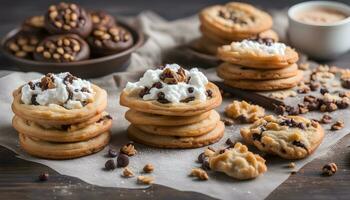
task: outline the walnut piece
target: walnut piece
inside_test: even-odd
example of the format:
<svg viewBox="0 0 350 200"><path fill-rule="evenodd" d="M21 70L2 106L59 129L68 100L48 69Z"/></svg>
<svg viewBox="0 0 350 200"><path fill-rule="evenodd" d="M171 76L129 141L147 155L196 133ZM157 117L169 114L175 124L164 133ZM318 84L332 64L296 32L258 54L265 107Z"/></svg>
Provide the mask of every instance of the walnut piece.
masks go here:
<svg viewBox="0 0 350 200"><path fill-rule="evenodd" d="M138 176L137 179L138 183L142 184L146 184L149 185L154 183L154 178L150 176Z"/></svg>
<svg viewBox="0 0 350 200"><path fill-rule="evenodd" d="M335 174L337 170L338 169L336 164L334 163L330 163L325 165L324 165L322 169L322 174L326 176L331 176Z"/></svg>
<svg viewBox="0 0 350 200"><path fill-rule="evenodd" d="M123 176L129 178L129 177L133 177L134 175L134 174L130 169L126 167L127 168L124 168L123 172Z"/></svg>
<svg viewBox="0 0 350 200"><path fill-rule="evenodd" d="M137 152L137 151L132 143L130 143L125 145L120 149L120 153L121 152L129 156L132 156L136 154Z"/></svg>
<svg viewBox="0 0 350 200"><path fill-rule="evenodd" d="M151 164L146 164L143 169L144 172L146 173L150 173L154 171L154 166Z"/></svg>
<svg viewBox="0 0 350 200"><path fill-rule="evenodd" d="M207 172L202 169L198 168L195 168L191 170L190 176L196 177L201 180L208 180L209 178L208 174L207 173Z"/></svg>

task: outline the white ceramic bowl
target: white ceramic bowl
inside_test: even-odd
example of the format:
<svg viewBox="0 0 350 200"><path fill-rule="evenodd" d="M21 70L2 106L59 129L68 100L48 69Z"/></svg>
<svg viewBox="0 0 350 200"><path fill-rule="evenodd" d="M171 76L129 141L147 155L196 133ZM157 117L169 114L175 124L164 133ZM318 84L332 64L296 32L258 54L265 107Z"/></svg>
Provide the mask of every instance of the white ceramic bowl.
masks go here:
<svg viewBox="0 0 350 200"><path fill-rule="evenodd" d="M347 52L350 48L350 7L347 5L342 3L329 1L310 1L297 4L291 7L288 11L289 24L288 33L288 38L291 45L305 53L311 57L318 59L326 60L333 59ZM295 18L299 13L317 7L332 9L339 11L347 15L347 18L330 24L317 25L303 22Z"/></svg>

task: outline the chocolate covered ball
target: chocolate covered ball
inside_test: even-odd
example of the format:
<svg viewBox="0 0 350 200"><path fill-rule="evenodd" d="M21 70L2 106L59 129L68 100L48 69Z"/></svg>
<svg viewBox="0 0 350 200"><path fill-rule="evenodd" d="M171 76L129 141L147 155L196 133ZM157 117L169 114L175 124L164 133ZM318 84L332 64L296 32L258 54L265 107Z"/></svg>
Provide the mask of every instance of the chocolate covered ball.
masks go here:
<svg viewBox="0 0 350 200"><path fill-rule="evenodd" d="M88 45L82 38L75 34L65 34L61 35L56 35L45 38L42 42L41 41L35 50L34 55L34 59L40 61L60 63L67 62L71 62L84 60L89 58L90 53L90 49Z"/></svg>
<svg viewBox="0 0 350 200"><path fill-rule="evenodd" d="M101 26L100 27L94 28L91 34L88 38L88 42L91 48L91 51L96 55L102 56L109 55L121 52L126 50L132 46L133 44L133 38L131 33L126 29L120 26L116 26L109 28Z"/></svg>
<svg viewBox="0 0 350 200"><path fill-rule="evenodd" d="M90 14L93 25L93 28L96 28L100 26L108 27L109 28L115 26L116 24L114 17L107 13L108 12L100 11L91 11Z"/></svg>
<svg viewBox="0 0 350 200"><path fill-rule="evenodd" d="M39 35L33 33L29 33L20 31L12 37L6 41L5 46L6 51L7 51L15 56L19 58L32 59L33 59L33 53L34 51L41 39Z"/></svg>
<svg viewBox="0 0 350 200"><path fill-rule="evenodd" d="M62 2L58 4L50 6L45 16L45 29L52 34L64 34L71 33L80 35L82 37L87 37L90 33L92 29L92 24L90 16L84 9L77 5L72 3L66 3Z"/></svg>

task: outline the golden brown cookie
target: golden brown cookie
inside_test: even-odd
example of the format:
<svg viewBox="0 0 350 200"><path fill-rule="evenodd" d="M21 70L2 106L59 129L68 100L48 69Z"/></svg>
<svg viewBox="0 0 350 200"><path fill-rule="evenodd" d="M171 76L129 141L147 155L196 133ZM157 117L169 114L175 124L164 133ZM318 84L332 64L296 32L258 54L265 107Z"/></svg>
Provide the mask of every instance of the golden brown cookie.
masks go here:
<svg viewBox="0 0 350 200"><path fill-rule="evenodd" d="M224 125L220 120L215 129L208 133L207 134L195 137L186 137L164 136L160 136L146 133L138 129L134 125L130 125L128 129L128 136L131 140L147 145L159 148L176 148L180 149L191 148L196 148L208 145L216 142L221 139L224 133Z"/></svg>
<svg viewBox="0 0 350 200"><path fill-rule="evenodd" d="M188 116L173 116L159 115L140 112L132 109L129 109L125 114L125 118L133 124L138 125L162 126L178 126L192 124L199 122L209 117L209 116L213 111L209 111L198 115Z"/></svg>
<svg viewBox="0 0 350 200"><path fill-rule="evenodd" d="M210 169L216 171L222 172L234 178L242 180L251 179L255 178L268 170L265 164L265 160L257 154L254 154L248 150L247 146L244 145L238 142L234 146L233 148L229 148L222 151L216 151L214 155L210 156L209 159Z"/></svg>
<svg viewBox="0 0 350 200"><path fill-rule="evenodd" d="M211 55L216 55L217 51L217 50L222 44L217 42L210 39L205 36L203 36L199 38L192 42L191 47L195 50L199 52L200 52Z"/></svg>
<svg viewBox="0 0 350 200"><path fill-rule="evenodd" d="M156 114L162 115L175 116L191 116L200 114L206 112L213 109L217 107L221 104L222 100L221 94L217 86L212 83L208 83L206 87L208 89L213 93L206 101L202 102L197 100L191 101L187 103L161 103L155 100L146 101L139 97L138 93L129 93L124 90L121 94L120 99L120 104L122 105L141 112Z"/></svg>
<svg viewBox="0 0 350 200"><path fill-rule="evenodd" d="M27 136L32 137L46 141L55 142L75 142L87 140L107 131L111 128L112 123L112 119L107 117L103 117L96 122L80 129L74 130L68 130L64 126L59 129L57 128L53 128L47 129L36 123L28 120L23 119L15 115L12 122L14 128L21 134L23 134Z"/></svg>
<svg viewBox="0 0 350 200"><path fill-rule="evenodd" d="M251 127L241 128L241 134L245 141L256 146L260 150L269 153L274 154L286 159L302 159L313 153L321 143L324 137L324 131L319 123L299 116L282 116L276 117L269 115L256 121Z"/></svg>
<svg viewBox="0 0 350 200"><path fill-rule="evenodd" d="M265 115L264 108L261 107L257 105L250 104L245 101L237 101L235 100L225 108L225 114L229 117L235 119L239 119L243 122L253 122L257 120Z"/></svg>
<svg viewBox="0 0 350 200"><path fill-rule="evenodd" d="M303 72L300 70L298 70L298 74L295 76L287 78L282 79L270 80L263 80L259 81L255 80L224 80L224 83L232 87L237 88L249 90L265 91L270 90L274 90L291 88L296 86L303 78Z"/></svg>
<svg viewBox="0 0 350 200"><path fill-rule="evenodd" d="M134 126L140 130L147 133L152 134L164 136L170 136L189 137L193 137L202 135L206 134L216 128L217 124L220 120L220 115L214 110L209 113L210 114L208 118L193 124L184 125L178 126L163 126L141 125L137 125L133 124L133 127Z"/></svg>
<svg viewBox="0 0 350 200"><path fill-rule="evenodd" d="M70 143L60 143L48 142L44 141L34 138L29 137L23 134L19 134L20 144L25 151L31 155L43 158L50 159L69 159L76 158L88 155L99 151L103 149L108 143L110 139L110 132L105 132L95 137L85 141Z"/></svg>
<svg viewBox="0 0 350 200"><path fill-rule="evenodd" d="M223 79L234 80L242 80L246 79L253 80L266 80L279 79L291 77L296 76L298 73L298 68L297 64L291 64L291 65L281 69L269 69L271 70L265 69L255 69L249 68L239 65L238 65L225 62L223 63L217 67L217 73L219 77Z"/></svg>

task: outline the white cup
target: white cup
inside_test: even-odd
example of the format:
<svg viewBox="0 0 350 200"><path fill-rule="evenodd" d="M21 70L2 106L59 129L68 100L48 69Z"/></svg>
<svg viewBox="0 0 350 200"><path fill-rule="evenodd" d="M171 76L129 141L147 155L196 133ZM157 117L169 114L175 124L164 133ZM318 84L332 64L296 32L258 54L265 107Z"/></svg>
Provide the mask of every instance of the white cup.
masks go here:
<svg viewBox="0 0 350 200"><path fill-rule="evenodd" d="M333 59L345 53L350 50L350 7L347 5L342 3L329 1L310 1L297 4L291 7L288 11L289 24L288 33L288 38L291 45L311 57L318 59L326 60ZM330 24L311 24L300 21L296 17L299 13L316 8L321 8L333 9L341 12L347 15L347 18Z"/></svg>

